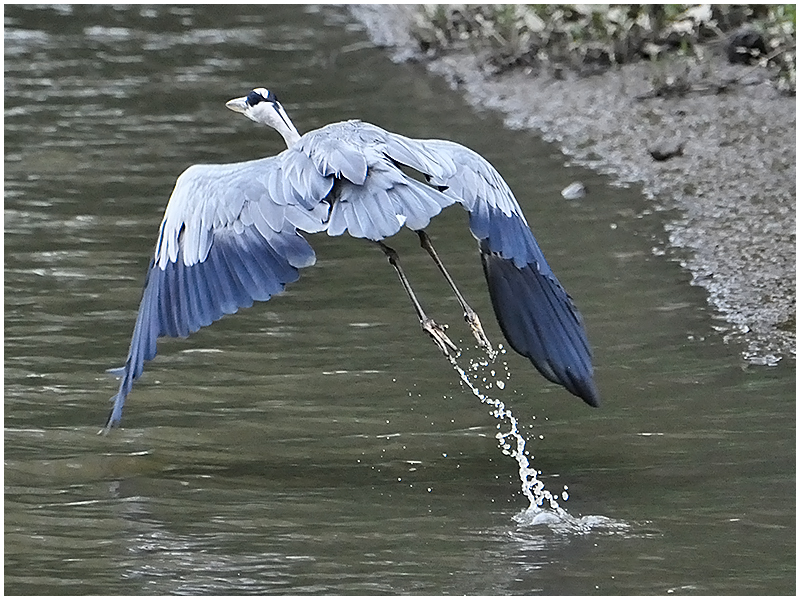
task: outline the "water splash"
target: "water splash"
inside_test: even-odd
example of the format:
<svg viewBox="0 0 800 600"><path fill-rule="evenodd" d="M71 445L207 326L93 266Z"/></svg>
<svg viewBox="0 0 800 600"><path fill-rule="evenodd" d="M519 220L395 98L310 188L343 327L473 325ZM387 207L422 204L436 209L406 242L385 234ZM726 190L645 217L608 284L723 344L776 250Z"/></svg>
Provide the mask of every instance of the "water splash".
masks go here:
<svg viewBox="0 0 800 600"><path fill-rule="evenodd" d="M531 466L525 449L526 439L521 435L518 420L501 400L489 396L488 391L495 387L500 390L505 389L505 382L509 376L507 363L503 362L505 377L499 377L494 369L489 369L498 355L507 353L501 344L498 351L487 352L488 358L480 360L471 360L469 368L472 378L457 362L458 356L448 356L450 362L463 382L481 402L494 408L490 414L500 421L496 438L503 453L515 459L518 465L522 492L529 501L529 507L514 517L516 522L524 526L546 525L555 531L570 533L587 533L598 529L615 530L627 530L629 525L601 516L592 516L574 517L559 505L558 497L545 488L544 483L538 478L541 472ZM560 497L565 501L569 498L566 485ZM479 379L485 386L486 392L482 391L476 383ZM504 424L509 428L503 431Z"/></svg>

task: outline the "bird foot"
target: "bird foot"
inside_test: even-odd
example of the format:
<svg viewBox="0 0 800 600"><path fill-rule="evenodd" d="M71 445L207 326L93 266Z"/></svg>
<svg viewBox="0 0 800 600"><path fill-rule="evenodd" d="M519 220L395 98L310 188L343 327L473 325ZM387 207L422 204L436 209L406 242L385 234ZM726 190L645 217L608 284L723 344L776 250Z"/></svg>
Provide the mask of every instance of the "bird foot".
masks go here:
<svg viewBox="0 0 800 600"><path fill-rule="evenodd" d="M422 328L426 333L428 333L435 343L445 356L450 356L451 352L456 353L458 352L458 348L449 338L445 332L447 325L440 325L428 317L420 321Z"/></svg>
<svg viewBox="0 0 800 600"><path fill-rule="evenodd" d="M474 311L469 310L464 313L465 322L466 321L476 339L479 346L484 349L489 358L492 360L497 356L497 352L493 348L490 341L483 330L479 317Z"/></svg>

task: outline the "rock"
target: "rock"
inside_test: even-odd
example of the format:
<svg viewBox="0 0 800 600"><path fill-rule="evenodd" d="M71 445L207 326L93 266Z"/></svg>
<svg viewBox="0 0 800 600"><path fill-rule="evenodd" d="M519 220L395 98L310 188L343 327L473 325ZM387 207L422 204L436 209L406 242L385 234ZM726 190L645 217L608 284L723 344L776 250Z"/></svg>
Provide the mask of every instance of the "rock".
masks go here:
<svg viewBox="0 0 800 600"><path fill-rule="evenodd" d="M648 151L654 160L659 161L665 161L676 156L680 156L683 155L684 140L672 139L674 140L660 140L648 148Z"/></svg>
<svg viewBox="0 0 800 600"><path fill-rule="evenodd" d="M586 188L582 182L577 181L572 183L566 187L561 191L561 195L568 200L576 200L581 198L585 196L587 192Z"/></svg>

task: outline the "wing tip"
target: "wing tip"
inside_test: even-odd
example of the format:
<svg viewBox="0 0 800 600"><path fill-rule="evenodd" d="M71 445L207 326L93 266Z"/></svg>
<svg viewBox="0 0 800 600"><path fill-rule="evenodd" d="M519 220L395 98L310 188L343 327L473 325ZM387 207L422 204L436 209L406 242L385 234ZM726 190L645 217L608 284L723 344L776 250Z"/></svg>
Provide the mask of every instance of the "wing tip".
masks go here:
<svg viewBox="0 0 800 600"><path fill-rule="evenodd" d="M485 240L481 240L481 255L492 304L500 327L511 348L529 360L542 376L580 398L591 407L601 406L600 395L595 384L590 349L582 319L566 292L549 269L542 272L540 265L528 264L520 268L513 259L487 249Z"/></svg>
<svg viewBox="0 0 800 600"><path fill-rule="evenodd" d="M591 373L585 375L581 377L575 377L571 370L567 369L567 376L571 385L564 385L565 388L576 396L580 398L588 405L594 408L600 408L602 404L599 392L595 384L593 376Z"/></svg>
<svg viewBox="0 0 800 600"><path fill-rule="evenodd" d="M113 402L113 406L103 427L98 433L100 435L107 435L113 429L119 427L121 422L123 406L124 406L125 396L122 396L122 392L119 392L111 397L109 401Z"/></svg>
<svg viewBox="0 0 800 600"><path fill-rule="evenodd" d="M102 435L105 436L109 434L111 430L118 427L120 423L120 419L115 419L113 416L113 410L107 419L105 425L98 431L98 435Z"/></svg>

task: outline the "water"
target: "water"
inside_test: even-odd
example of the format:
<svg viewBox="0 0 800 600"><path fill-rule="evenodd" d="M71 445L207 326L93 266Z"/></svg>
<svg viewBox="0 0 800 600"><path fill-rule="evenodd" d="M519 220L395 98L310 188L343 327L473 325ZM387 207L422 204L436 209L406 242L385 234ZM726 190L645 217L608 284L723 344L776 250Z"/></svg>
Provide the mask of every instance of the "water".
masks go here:
<svg viewBox="0 0 800 600"><path fill-rule="evenodd" d="M600 530L613 530L624 531L629 529L629 525L603 516L589 515L576 518L561 506L557 497L545 487L545 482L538 478L543 473L532 466L530 461L533 457L526 448L527 441L520 431L520 423L503 401L490 396L493 389L504 390L509 376L508 363L503 361L504 374L500 377L492 366L500 355L506 355L506 350L502 346L496 351L491 348L483 348L488 358L481 360L471 360L467 370L461 367L458 360L462 355L448 355L448 359L458 374L461 381L481 402L492 407L490 414L499 421L495 437L503 454L517 461L521 493L529 502L528 507L513 517L516 522L528 527L545 525L560 533L583 534ZM569 499L568 486L566 484L560 496L565 501ZM539 439L544 439L540 433Z"/></svg>
<svg viewBox="0 0 800 600"><path fill-rule="evenodd" d="M280 593L577 594L792 594L795 589L795 365L790 361L773 368L741 365L739 347L722 343L702 293L679 266L663 257L663 224L639 193L564 163L563 157L528 133L505 131L495 114L474 114L456 94L415 65L395 66L338 9L293 7L11 7L5 9L5 588L8 594ZM166 340L127 403L122 429L97 437L116 385L104 372L125 358L147 262L167 197L178 173L191 163L241 160L276 153L283 141L225 109L224 102L260 84L276 90L301 130L356 116L414 137L450 137L489 157L515 190L541 245L587 321L604 407L594 411L543 379L512 351L485 366L450 292L412 234L392 239L425 309L463 349L459 363L485 396L514 414L518 435L497 439L512 428L468 389L452 366L419 330L406 297L381 252L349 238L312 237L319 261L280 297L224 319L186 340ZM501 342L463 211L453 207L429 228L438 251L497 346ZM585 525L578 530L530 511L514 450L569 517ZM566 202L559 191L578 179L591 191L583 200Z"/></svg>

